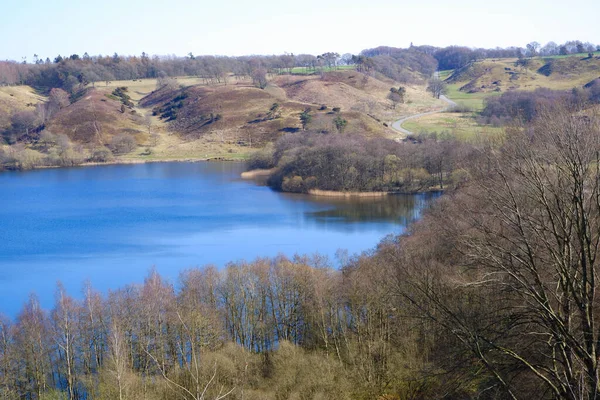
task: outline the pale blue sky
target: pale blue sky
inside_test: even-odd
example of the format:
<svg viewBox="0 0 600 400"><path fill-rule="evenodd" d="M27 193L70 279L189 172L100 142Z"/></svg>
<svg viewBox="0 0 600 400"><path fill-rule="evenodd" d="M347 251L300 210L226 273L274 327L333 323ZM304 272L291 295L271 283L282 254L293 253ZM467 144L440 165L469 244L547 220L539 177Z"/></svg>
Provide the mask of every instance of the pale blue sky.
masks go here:
<svg viewBox="0 0 600 400"><path fill-rule="evenodd" d="M600 43L600 0L572 0L567 2L550 0L506 0L490 2L483 0L294 0L257 0L253 1L231 0L172 0L168 1L150 0L0 0L0 59L21 60L25 55L30 62L34 54L52 58L59 54L66 56L74 53L139 55L143 51L150 54L182 56L190 52L197 55L210 54L229 55L299 53L319 54L328 51L356 53L363 49L382 45L406 47L411 43L441 46L456 44L473 47L522 46L534 40L543 44L549 41L561 42L574 39Z"/></svg>

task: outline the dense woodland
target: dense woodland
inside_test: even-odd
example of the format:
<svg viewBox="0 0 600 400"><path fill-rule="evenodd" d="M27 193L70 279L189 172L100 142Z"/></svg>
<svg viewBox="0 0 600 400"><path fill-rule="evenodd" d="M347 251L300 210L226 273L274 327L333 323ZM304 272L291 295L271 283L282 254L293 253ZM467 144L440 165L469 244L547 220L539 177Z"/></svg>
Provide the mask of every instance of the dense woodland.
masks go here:
<svg viewBox="0 0 600 400"><path fill-rule="evenodd" d="M410 193L433 189L444 190L448 185L457 186L469 175L463 165L475 148L450 137L418 136L407 142L398 142L386 139L369 139L359 136L313 133L300 134L289 134L278 140L275 145L255 154L249 164L249 168L266 169L275 167L275 171L268 181L269 185L278 190L305 193L313 189L336 191L378 191Z"/></svg>

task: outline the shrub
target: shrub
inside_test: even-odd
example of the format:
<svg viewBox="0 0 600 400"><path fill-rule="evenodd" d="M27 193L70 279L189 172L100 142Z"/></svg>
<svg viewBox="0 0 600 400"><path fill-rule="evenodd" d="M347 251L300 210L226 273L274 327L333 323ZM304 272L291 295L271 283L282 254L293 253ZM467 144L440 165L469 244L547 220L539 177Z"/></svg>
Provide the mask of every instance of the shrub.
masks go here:
<svg viewBox="0 0 600 400"><path fill-rule="evenodd" d="M347 124L347 120L342 118L338 115L333 121L335 127L339 133L343 133L344 130Z"/></svg>
<svg viewBox="0 0 600 400"><path fill-rule="evenodd" d="M111 150L115 154L124 154L132 152L137 146L135 139L130 135L126 133L120 133L112 138L110 145Z"/></svg>
<svg viewBox="0 0 600 400"><path fill-rule="evenodd" d="M47 130L43 130L45 131L42 131L39 138L37 142L37 146L42 150L44 151L48 151L49 149L57 144L57 135L54 134Z"/></svg>
<svg viewBox="0 0 600 400"><path fill-rule="evenodd" d="M36 151L26 148L21 143L10 147L1 157L6 168L11 169L31 169L43 164L43 155Z"/></svg>
<svg viewBox="0 0 600 400"><path fill-rule="evenodd" d="M568 92L545 89L537 89L533 92L515 91L506 92L499 96L488 98L484 109L481 114L485 122L489 123L506 120L517 119L527 122L534 120L541 108L550 108L556 105L569 101L570 94Z"/></svg>
<svg viewBox="0 0 600 400"><path fill-rule="evenodd" d="M466 105L462 104L457 104L449 107L445 110L445 112L452 113L469 113L474 112L472 108Z"/></svg>
<svg viewBox="0 0 600 400"><path fill-rule="evenodd" d="M281 185L281 189L286 192L299 193L305 192L304 188L303 179L301 176L297 176L290 177L284 177Z"/></svg>
<svg viewBox="0 0 600 400"><path fill-rule="evenodd" d="M300 115L300 120L303 128L305 131L308 127L308 126L312 121L312 115L310 114L311 110L308 106Z"/></svg>
<svg viewBox="0 0 600 400"><path fill-rule="evenodd" d="M0 170L1 172L4 168L4 165L7 160L7 156L6 152L2 146L2 144L0 144Z"/></svg>
<svg viewBox="0 0 600 400"><path fill-rule="evenodd" d="M248 163L248 167L250 170L259 169L269 169L274 167L274 159L273 157L274 149L272 144L270 144L263 149L252 154L250 158Z"/></svg>
<svg viewBox="0 0 600 400"><path fill-rule="evenodd" d="M112 92L112 96L113 96L121 101L124 106L130 107L130 108L134 106L133 101L132 103L131 98L127 93L128 90L127 87L119 87Z"/></svg>
<svg viewBox="0 0 600 400"><path fill-rule="evenodd" d="M90 158L90 161L95 162L106 162L110 161L115 158L114 157L112 152L107 147L103 146L94 149Z"/></svg>

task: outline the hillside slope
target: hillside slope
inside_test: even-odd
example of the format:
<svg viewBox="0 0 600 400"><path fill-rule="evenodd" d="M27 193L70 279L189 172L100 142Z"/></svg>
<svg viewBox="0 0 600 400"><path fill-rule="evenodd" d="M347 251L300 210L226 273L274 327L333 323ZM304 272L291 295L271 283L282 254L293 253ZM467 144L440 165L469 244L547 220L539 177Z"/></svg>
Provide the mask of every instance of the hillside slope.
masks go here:
<svg viewBox="0 0 600 400"><path fill-rule="evenodd" d="M394 109L393 104L387 97L394 82L385 82L354 71L335 71L318 76L307 76L287 75L274 77L263 91L255 87L248 81L238 81L232 84L216 86L196 85L187 87L167 86L153 92L140 100L140 106L149 108L167 122L170 130L189 141L217 134L223 141L261 146L288 132L294 132L302 129L300 115L305 109L310 108L311 120L307 127L311 130L323 132L336 132L335 118L347 120L344 133L358 133L369 136L389 136L394 135L385 122L392 120L398 115L409 114L415 110L437 108L439 101L426 94L423 88L407 88L407 104L400 104ZM276 102L278 108L275 116L269 111Z"/></svg>
<svg viewBox="0 0 600 400"><path fill-rule="evenodd" d="M442 71L440 75L448 85L448 97L458 103L467 112L435 114L412 120L405 125L413 132L444 133L469 141L488 136L497 136L502 130L496 125L483 125L479 112L483 110L487 99L507 93L531 92L541 88L565 91L569 91L574 88L589 88L600 76L600 56L574 55L562 57L531 58L519 61L517 58L489 59L471 63L462 68L452 71Z"/></svg>
<svg viewBox="0 0 600 400"><path fill-rule="evenodd" d="M546 88L564 90L579 87L600 76L600 55L589 58L572 57L558 58L535 58L525 61L528 65L516 65L517 59L486 60L472 63L456 71L447 79L447 83L459 85L459 91L466 93L481 93L499 92L511 90L533 90L537 88Z"/></svg>
<svg viewBox="0 0 600 400"><path fill-rule="evenodd" d="M159 81L150 79L104 82L85 87L77 93L71 104L67 101L50 114L37 116L37 127L23 144L29 149L41 152L37 157L44 162L51 149L36 142L49 140L57 146L56 137L42 137L45 132L52 135L65 135L77 151L77 160L100 162L108 160L129 161L222 158L244 158L256 150L286 134L306 129L314 132L356 134L371 137L397 137L388 124L400 117L443 107L442 102L431 97L422 85L406 86L406 95L404 104L394 104L388 97L391 88L402 86L386 78L379 79L353 70L341 70L315 75L273 75L264 89L255 87L251 80L242 78L230 79L227 84L209 84L196 77L167 78L158 89ZM0 106L5 127L9 127L12 114L24 109L35 110L35 104L48 100L26 85L0 89ZM311 120L303 126L300 117L307 109ZM125 140L127 145L118 149L116 142ZM53 152L63 151L57 148Z"/></svg>
<svg viewBox="0 0 600 400"><path fill-rule="evenodd" d="M143 118L134 110L127 108L121 109L121 102L110 97L101 89L90 88L79 100L59 111L45 127L54 133L64 133L74 142L87 145L107 145L116 134L124 132L135 136L138 143L144 143L147 139L143 123Z"/></svg>
<svg viewBox="0 0 600 400"><path fill-rule="evenodd" d="M40 94L36 93L34 89L28 86L0 86L0 131L1 131L9 127L11 123L10 120L11 116L20 111L31 110L35 109L35 105L46 100L46 98Z"/></svg>

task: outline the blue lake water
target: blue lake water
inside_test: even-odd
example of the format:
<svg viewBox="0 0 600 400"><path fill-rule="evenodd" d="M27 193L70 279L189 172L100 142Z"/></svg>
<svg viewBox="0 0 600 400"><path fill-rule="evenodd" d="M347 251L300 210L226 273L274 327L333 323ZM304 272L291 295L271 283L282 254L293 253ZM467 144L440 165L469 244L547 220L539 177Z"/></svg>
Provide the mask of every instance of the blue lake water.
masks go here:
<svg viewBox="0 0 600 400"><path fill-rule="evenodd" d="M267 256L321 253L334 261L337 249L347 249L352 255L372 248L386 235L402 233L435 194L389 196L385 198L353 200L316 198L303 195L284 194L239 178L244 166L239 163L161 163L39 170L24 172L5 172L0 174L0 312L14 317L32 291L39 296L44 307L52 307L56 282L60 280L72 295L79 297L84 281L89 280L95 288L105 291L141 281L153 266L165 277L176 283L179 272L186 268L208 264L223 265L230 261L251 260L260 256Z"/></svg>

